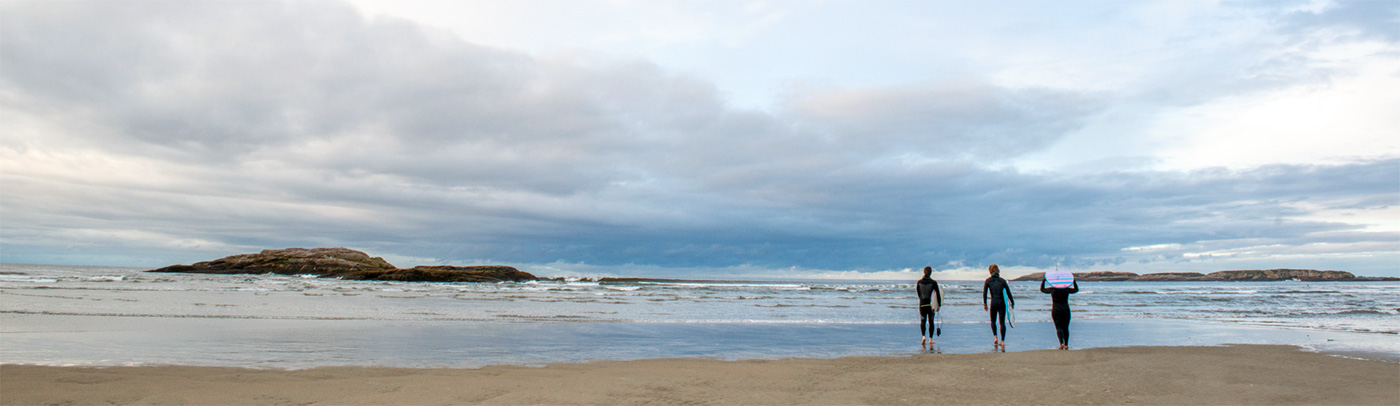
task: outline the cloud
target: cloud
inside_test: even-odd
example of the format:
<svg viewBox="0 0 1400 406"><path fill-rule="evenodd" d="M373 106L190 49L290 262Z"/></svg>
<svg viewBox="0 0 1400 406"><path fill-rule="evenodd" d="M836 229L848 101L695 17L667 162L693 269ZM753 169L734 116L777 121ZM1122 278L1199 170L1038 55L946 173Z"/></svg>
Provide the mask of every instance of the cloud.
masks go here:
<svg viewBox="0 0 1400 406"><path fill-rule="evenodd" d="M792 108L799 120L821 134L837 138L843 151L857 151L872 155L911 155L934 159L958 158L969 159L1002 160L1042 148L1082 125L1087 116L1103 107L1102 101L1080 93L1042 89L1011 89L969 82L953 82L911 87L820 91L797 97Z"/></svg>
<svg viewBox="0 0 1400 406"><path fill-rule="evenodd" d="M1316 10L1298 10L1285 14L1282 18L1284 28L1312 33L1323 30L1333 30L1342 35L1356 35L1368 39L1373 38L1389 42L1400 41L1400 6L1392 2L1365 0L1338 0L1324 3L1324 6Z"/></svg>
<svg viewBox="0 0 1400 406"><path fill-rule="evenodd" d="M496 262L588 273L607 266L658 274L695 272L842 275L903 270L921 264L949 264L972 273L992 261L1014 268L1198 260L1187 253L1290 253L1289 246L1317 252L1319 240L1346 247L1325 252L1362 253L1392 249L1393 234L1368 231L1365 224L1317 216L1324 212L1372 212L1394 205L1395 158L1329 165L1277 165L1245 170L1103 172L1088 174L1016 171L1011 160L1051 147L1101 114L1121 96L1096 90L1001 85L984 78L924 82L900 87L802 87L771 112L734 108L714 83L641 60L621 60L587 55L539 56L476 44L402 20L364 17L348 6L329 2L47 3L0 3L0 168L6 224L0 242L6 260L28 261L90 258L153 266L274 247L349 246L380 255L455 263ZM1146 245L1171 249L1123 250Z"/></svg>

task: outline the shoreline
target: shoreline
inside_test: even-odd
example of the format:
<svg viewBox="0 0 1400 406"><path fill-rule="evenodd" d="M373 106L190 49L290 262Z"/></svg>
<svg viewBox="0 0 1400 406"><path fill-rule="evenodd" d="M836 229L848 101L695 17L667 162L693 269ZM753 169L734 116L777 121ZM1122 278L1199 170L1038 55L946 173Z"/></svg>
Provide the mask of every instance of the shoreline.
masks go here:
<svg viewBox="0 0 1400 406"><path fill-rule="evenodd" d="M6 364L97 367L170 365L286 369L296 370L323 367L473 368L495 365L537 365L665 358L708 357L727 360L802 358L830 359L851 356L905 356L922 352L917 343L918 327L913 323L846 324L842 323L776 323L496 322L213 319L74 316L29 316L0 314L0 361ZM1220 321L1117 319L1075 321L1072 345L1075 349L1108 348L1127 346L1216 346L1232 344L1289 345L1324 354L1400 363L1400 347L1395 346L1395 334L1330 331ZM985 323L946 323L935 352L946 354L990 353L991 343ZM1052 322L1022 322L1007 336L1010 350L1016 352L1052 349L1057 344Z"/></svg>
<svg viewBox="0 0 1400 406"><path fill-rule="evenodd" d="M961 404L1133 404L1393 404L1400 399L1400 367L1393 363L1338 357L1281 345L1234 345L1217 347L1111 347L1068 351L1036 350L1006 353L918 354L903 356L856 356L826 359L802 358L727 361L708 358L669 358L548 364L543 367L499 365L472 369L367 367L322 367L298 370L181 366L86 367L0 365L0 403L7 404L449 404L472 403L509 404L683 404L702 403L781 404L908 404L934 402Z"/></svg>

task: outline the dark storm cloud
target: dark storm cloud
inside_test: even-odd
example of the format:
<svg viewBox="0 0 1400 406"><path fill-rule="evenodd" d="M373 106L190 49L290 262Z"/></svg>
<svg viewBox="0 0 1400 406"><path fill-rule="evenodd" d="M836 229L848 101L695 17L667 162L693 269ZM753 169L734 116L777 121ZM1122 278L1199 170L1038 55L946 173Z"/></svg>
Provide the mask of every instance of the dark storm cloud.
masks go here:
<svg viewBox="0 0 1400 406"><path fill-rule="evenodd" d="M1186 173L1127 173L1071 178L949 168L920 168L904 171L882 170L844 180L832 174L814 174L809 187L834 197L795 208L732 205L724 207L728 217L706 227L679 227L665 223L629 228L583 227L580 234L561 233L549 238L533 238L531 243L497 247L493 252L520 255L520 260L543 253L568 261L617 264L639 262L672 266L727 266L741 263L772 267L797 266L824 269L884 269L905 266L911 261L933 263L962 262L1038 266L1112 263L1122 249L1136 245L1200 243L1201 250L1245 244L1294 246L1320 242L1393 244L1396 233L1366 232L1356 225L1295 219L1311 213L1300 202L1335 210L1357 204L1397 204L1375 200L1395 178L1400 159L1342 166L1278 166L1248 171L1211 170Z"/></svg>

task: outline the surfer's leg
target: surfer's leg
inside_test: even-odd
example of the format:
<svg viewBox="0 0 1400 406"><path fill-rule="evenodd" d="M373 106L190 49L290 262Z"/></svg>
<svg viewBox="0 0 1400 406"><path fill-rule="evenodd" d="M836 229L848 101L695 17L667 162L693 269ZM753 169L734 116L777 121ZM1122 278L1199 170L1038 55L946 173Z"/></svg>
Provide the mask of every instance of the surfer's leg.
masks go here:
<svg viewBox="0 0 1400 406"><path fill-rule="evenodd" d="M1007 312L1005 307L999 308L998 317L998 323L1000 330L1000 334L999 345L1004 353L1006 344L1007 324Z"/></svg>
<svg viewBox="0 0 1400 406"><path fill-rule="evenodd" d="M998 314L998 318L1000 330L1000 340L1003 346L1005 345L1007 329L1006 323L1007 321L1007 310L1004 305L999 308Z"/></svg>
<svg viewBox="0 0 1400 406"><path fill-rule="evenodd" d="M995 343L998 345L1004 345L1006 329L1006 310L1004 304L994 304L990 310L991 327L994 337Z"/></svg>
<svg viewBox="0 0 1400 406"><path fill-rule="evenodd" d="M999 346L1000 342L997 338L998 336L997 323L997 310L995 306L990 309L989 313L990 321L990 326L994 339Z"/></svg>
<svg viewBox="0 0 1400 406"><path fill-rule="evenodd" d="M931 329L931 322L928 311L926 307L920 307L920 320L919 325L921 333L921 337L925 342L930 334L928 330ZM928 327L926 330L926 326Z"/></svg>
<svg viewBox="0 0 1400 406"><path fill-rule="evenodd" d="M1000 340L1001 345L1005 345L1005 337L1007 328L1006 323L1006 319L1007 315L1005 307L999 307L997 313L997 318L1000 335L999 342Z"/></svg>
<svg viewBox="0 0 1400 406"><path fill-rule="evenodd" d="M1071 315L1067 308L1066 311L1065 318L1064 325L1065 323L1064 332L1064 336L1062 340L1064 345L1065 349L1068 349L1068 345L1070 334L1070 327Z"/></svg>
<svg viewBox="0 0 1400 406"><path fill-rule="evenodd" d="M935 332L938 327L936 311L931 311L928 317L929 323L929 344L936 344L935 337L939 334Z"/></svg>
<svg viewBox="0 0 1400 406"><path fill-rule="evenodd" d="M1068 338L1069 316L1069 309L1056 307L1052 309L1052 317L1060 345L1063 347L1067 345Z"/></svg>

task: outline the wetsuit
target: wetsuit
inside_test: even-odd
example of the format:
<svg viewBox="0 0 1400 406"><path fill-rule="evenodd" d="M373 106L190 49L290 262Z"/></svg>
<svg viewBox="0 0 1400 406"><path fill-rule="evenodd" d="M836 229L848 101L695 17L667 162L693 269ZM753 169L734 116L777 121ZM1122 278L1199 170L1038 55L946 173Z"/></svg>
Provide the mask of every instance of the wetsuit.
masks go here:
<svg viewBox="0 0 1400 406"><path fill-rule="evenodd" d="M1006 332L1006 307L1007 301L1014 309L1014 297L1011 295L1007 281L1000 277L998 273L988 278L984 283L984 289L983 294L984 306L988 306L988 293L990 293L992 300L989 307L991 326L994 337L1000 333L1000 338L1004 343ZM1000 324L1000 330L998 330L998 324Z"/></svg>
<svg viewBox="0 0 1400 406"><path fill-rule="evenodd" d="M941 309L941 292L936 281L927 276L917 281L916 290L919 300L920 324L921 336L934 336L934 312L932 304L936 301Z"/></svg>
<svg viewBox="0 0 1400 406"><path fill-rule="evenodd" d="M1046 280L1042 280L1040 291L1052 295L1052 309L1051 314L1061 346L1068 346L1069 334L1069 326L1071 318L1071 311L1068 302L1068 295L1076 293L1079 291L1076 280L1070 288L1046 288Z"/></svg>

